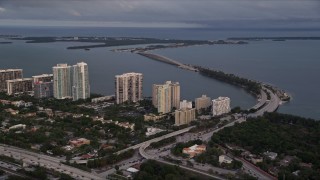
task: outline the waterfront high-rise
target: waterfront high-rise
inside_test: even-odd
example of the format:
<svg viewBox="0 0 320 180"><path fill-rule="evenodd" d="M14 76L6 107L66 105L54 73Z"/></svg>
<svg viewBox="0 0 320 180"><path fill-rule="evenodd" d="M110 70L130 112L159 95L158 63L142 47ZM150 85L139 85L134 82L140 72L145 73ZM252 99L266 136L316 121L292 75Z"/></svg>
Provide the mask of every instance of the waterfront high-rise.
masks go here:
<svg viewBox="0 0 320 180"><path fill-rule="evenodd" d="M178 126L186 124L188 124L192 121L195 120L196 112L195 108L184 108L182 109L176 110L175 113L175 125Z"/></svg>
<svg viewBox="0 0 320 180"><path fill-rule="evenodd" d="M7 80L22 79L23 77L23 70L21 69L7 69L5 70L0 70L0 92L7 92Z"/></svg>
<svg viewBox="0 0 320 180"><path fill-rule="evenodd" d="M32 76L33 80L33 85L34 97L37 98L48 98L53 97L53 74L44 74L40 75Z"/></svg>
<svg viewBox="0 0 320 180"><path fill-rule="evenodd" d="M206 109L206 108L210 107L211 103L211 98L206 96L207 95L203 95L200 97L195 99L195 107L197 111L198 111L202 109Z"/></svg>
<svg viewBox="0 0 320 180"><path fill-rule="evenodd" d="M57 64L57 66L54 66L53 69L53 82L54 80L53 91L54 96L56 99L60 99L71 98L72 96L72 83L73 85L72 78L72 68L66 64Z"/></svg>
<svg viewBox="0 0 320 180"><path fill-rule="evenodd" d="M120 75L116 75L115 78L115 91L116 103L119 104L126 102L136 102L143 99L142 91L143 83L143 76L141 73L137 73L131 72L133 73L127 73Z"/></svg>
<svg viewBox="0 0 320 180"><path fill-rule="evenodd" d="M22 78L24 79L19 79L7 80L7 93L8 95L12 95L22 93L29 93L33 91L33 79L31 78Z"/></svg>
<svg viewBox="0 0 320 180"><path fill-rule="evenodd" d="M155 84L153 85L152 94L152 101L153 105L157 108L159 113L168 113L172 111L172 107L173 108L179 109L180 105L180 85L178 82L174 82L168 81L164 84Z"/></svg>
<svg viewBox="0 0 320 180"><path fill-rule="evenodd" d="M73 100L84 99L86 99L90 97L90 88L89 81L88 66L86 63L82 62L80 62L73 66L73 83L72 90Z"/></svg>
<svg viewBox="0 0 320 180"><path fill-rule="evenodd" d="M152 99L157 99L155 103L153 104L157 104L154 106L157 107L159 113L168 113L172 111L172 92L171 88L169 84L166 84L162 85L153 85L154 90L156 93L154 98Z"/></svg>
<svg viewBox="0 0 320 180"><path fill-rule="evenodd" d="M218 116L223 114L228 113L231 111L230 102L230 98L226 97L219 97L219 98L212 100L212 112L213 116Z"/></svg>
<svg viewBox="0 0 320 180"><path fill-rule="evenodd" d="M58 65L53 67L53 91L54 97L58 99L73 98L73 100L84 99L91 97L90 96L90 90L89 79L88 66L85 62L80 62L75 65L71 66L70 66L66 64L56 64Z"/></svg>

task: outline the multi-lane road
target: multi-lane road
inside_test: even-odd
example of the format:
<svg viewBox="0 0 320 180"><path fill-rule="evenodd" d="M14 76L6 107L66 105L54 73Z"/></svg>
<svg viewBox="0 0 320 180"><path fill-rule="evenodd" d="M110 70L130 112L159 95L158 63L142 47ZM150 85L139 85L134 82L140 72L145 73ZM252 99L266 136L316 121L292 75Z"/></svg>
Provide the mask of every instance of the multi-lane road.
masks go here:
<svg viewBox="0 0 320 180"><path fill-rule="evenodd" d="M248 117L256 117L261 116L266 112L273 112L277 110L279 106L281 101L279 97L270 90L265 87L263 87L263 90L267 91L270 95L270 100L265 102L264 106L256 112L254 113L249 114Z"/></svg>
<svg viewBox="0 0 320 180"><path fill-rule="evenodd" d="M63 164L64 160L57 158L41 154L36 153L23 149L2 144L0 144L0 154L15 158L16 159L21 160L26 164L38 165L47 168L47 169L67 174L71 176L76 179L85 180L92 180L92 179L96 180L105 179L95 174L82 170Z"/></svg>

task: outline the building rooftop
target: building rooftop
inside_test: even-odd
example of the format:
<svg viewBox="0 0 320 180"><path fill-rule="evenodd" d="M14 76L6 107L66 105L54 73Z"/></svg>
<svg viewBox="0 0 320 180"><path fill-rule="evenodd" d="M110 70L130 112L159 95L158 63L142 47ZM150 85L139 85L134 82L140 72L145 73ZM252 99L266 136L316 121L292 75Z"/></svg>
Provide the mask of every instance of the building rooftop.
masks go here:
<svg viewBox="0 0 320 180"><path fill-rule="evenodd" d="M16 82L29 81L34 79L31 78L22 78L24 79L19 79L7 80L7 82Z"/></svg>
<svg viewBox="0 0 320 180"><path fill-rule="evenodd" d="M5 72L18 71L22 71L22 69L8 69L2 70L4 69L1 70L0 68L0 72Z"/></svg>

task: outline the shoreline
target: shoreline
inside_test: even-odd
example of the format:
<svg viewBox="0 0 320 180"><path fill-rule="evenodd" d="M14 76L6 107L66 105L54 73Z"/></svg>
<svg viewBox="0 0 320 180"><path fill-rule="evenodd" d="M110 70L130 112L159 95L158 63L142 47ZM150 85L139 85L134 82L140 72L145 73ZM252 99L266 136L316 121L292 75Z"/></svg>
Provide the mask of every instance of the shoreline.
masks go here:
<svg viewBox="0 0 320 180"><path fill-rule="evenodd" d="M177 61L161 55L151 53L147 50L143 51L141 49L138 51L131 51L131 52L145 57L154 60L171 65L190 71L197 72L202 75L239 87L245 89L247 92L255 97L258 102L248 110L251 116L258 116L263 115L264 112L273 112L277 110L280 106L286 102L290 101L291 98L285 91L273 86L260 82L253 80L251 80L237 76L233 74L228 74L221 71L214 70L212 69L194 65L184 64Z"/></svg>

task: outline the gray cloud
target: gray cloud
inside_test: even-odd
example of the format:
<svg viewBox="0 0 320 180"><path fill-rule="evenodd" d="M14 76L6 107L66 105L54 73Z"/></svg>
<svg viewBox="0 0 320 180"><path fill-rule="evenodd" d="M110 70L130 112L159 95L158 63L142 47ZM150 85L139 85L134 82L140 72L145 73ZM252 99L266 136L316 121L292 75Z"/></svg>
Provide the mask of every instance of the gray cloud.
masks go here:
<svg viewBox="0 0 320 180"><path fill-rule="evenodd" d="M85 22L98 25L99 24L106 26L111 23L123 26L126 24L132 26L139 24L145 26L158 24L161 25L182 26L199 27L212 26L216 24L228 26L232 23L245 25L264 22L268 25L282 26L287 24L291 26L309 26L313 27L316 23L320 23L320 0L0 0L0 22L10 24L28 22L35 24L41 22L47 25L58 24L64 25L69 24L77 24L81 25L81 22Z"/></svg>

